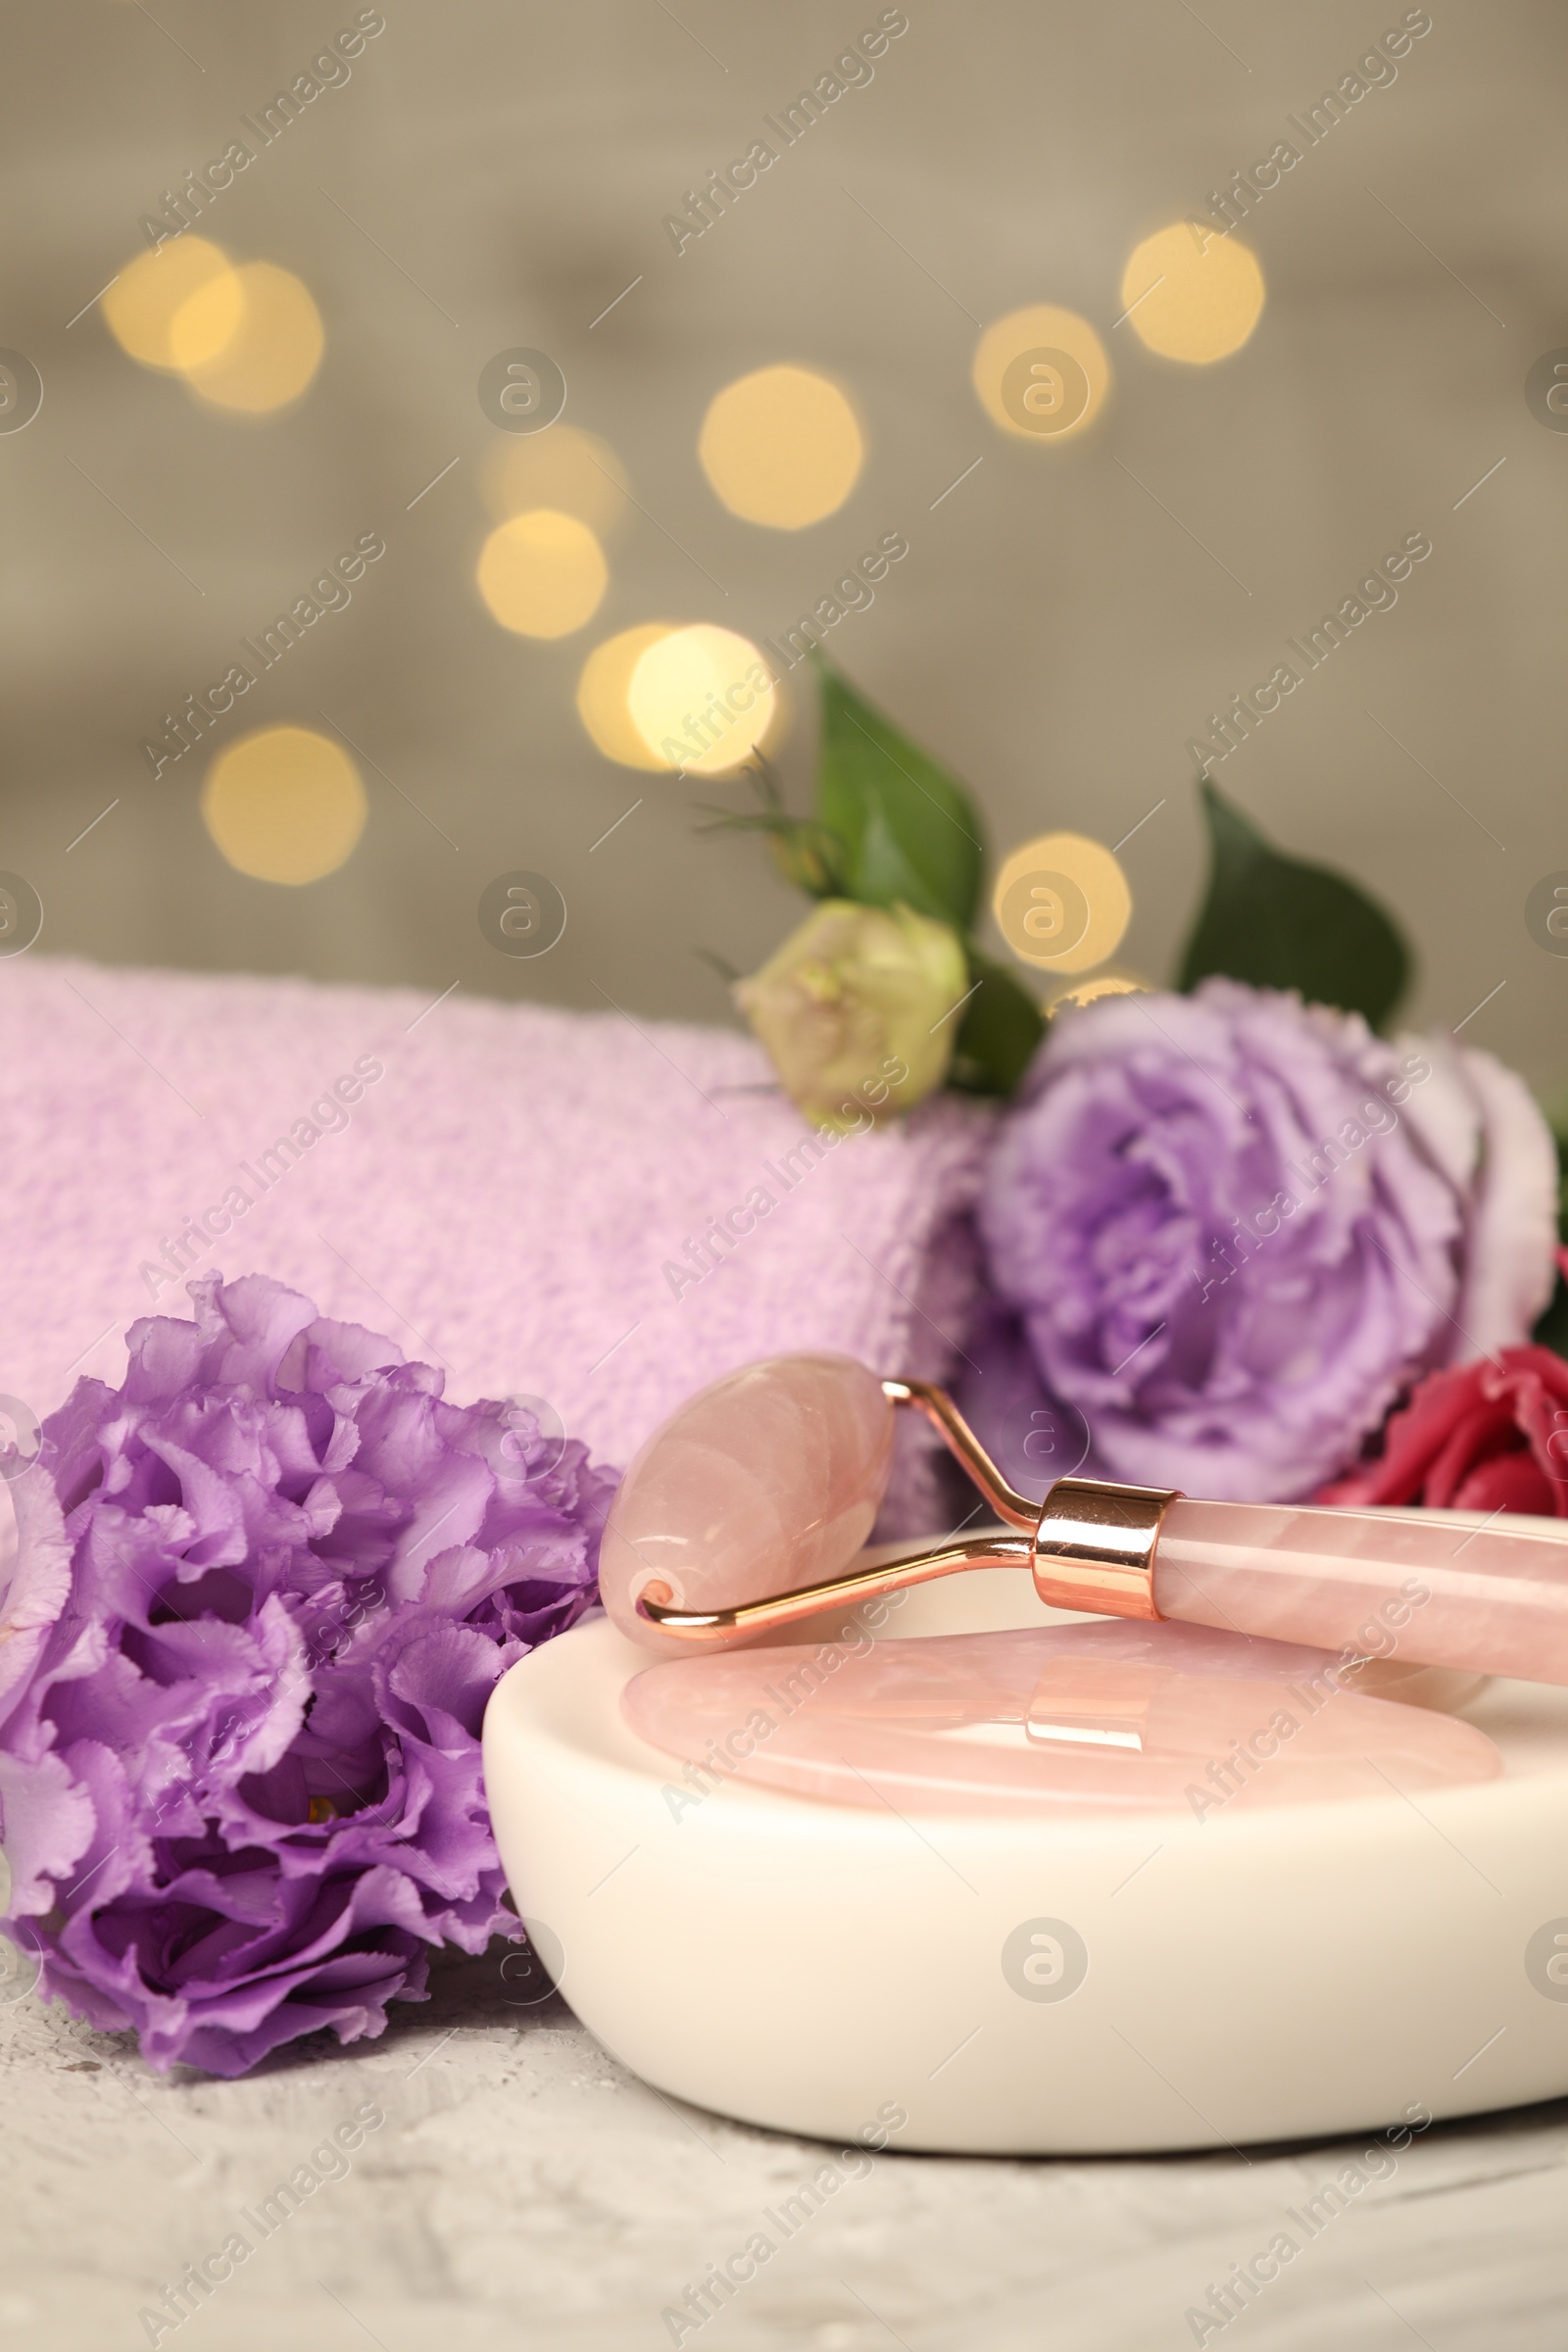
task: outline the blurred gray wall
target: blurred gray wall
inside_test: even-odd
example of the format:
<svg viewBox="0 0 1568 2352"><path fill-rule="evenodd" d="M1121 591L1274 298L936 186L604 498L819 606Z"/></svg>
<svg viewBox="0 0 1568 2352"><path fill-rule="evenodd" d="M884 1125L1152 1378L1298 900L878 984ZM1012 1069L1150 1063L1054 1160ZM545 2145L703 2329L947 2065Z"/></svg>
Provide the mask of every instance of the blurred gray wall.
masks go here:
<svg viewBox="0 0 1568 2352"><path fill-rule="evenodd" d="M1568 339L1568 24L1549 0L1431 0L1432 30L1254 214L1270 303L1250 345L1214 368L1173 368L1113 325L1127 251L1259 154L1403 12L1364 0L1288 10L1245 0L1085 6L907 0L908 32L715 230L675 256L660 220L879 13L835 0L773 9L719 0L580 0L565 10L468 0L384 0L385 33L212 208L210 230L236 258L280 261L312 287L327 328L320 375L296 411L254 424L207 411L119 351L88 299L139 249L138 220L357 14L314 0L240 9L212 0L52 0L6 11L5 260L0 337L40 368L45 405L28 429L0 437L7 745L0 790L0 859L43 894L46 949L124 962L308 972L726 1020L724 988L694 947L753 965L798 913L753 845L694 839L691 787L610 765L581 732L572 690L590 645L640 618L713 618L758 636L788 622L879 532L902 529L911 553L832 640L836 660L976 792L997 853L1058 823L1115 842L1163 798L1123 853L1137 902L1127 959L1165 975L1204 867L1188 739L1408 531L1428 533L1432 559L1219 770L1220 782L1286 845L1352 868L1396 907L1420 947L1419 1017L1465 1028L1549 1087L1568 1074L1568 964L1534 945L1523 923L1531 884L1568 862L1560 702L1568 442L1526 407L1531 364ZM302 891L250 882L222 863L200 823L198 756L152 780L139 740L359 532L383 533L388 554L219 730L327 713L368 753L369 826L346 868ZM641 508L611 547L612 590L590 629L547 646L497 629L473 590L488 424L474 390L485 360L515 344L553 353L571 386L566 416L613 443ZM739 522L710 494L694 450L705 404L734 374L780 358L819 365L850 386L867 425L870 459L847 508L799 534ZM1083 311L1112 352L1113 395L1093 433L1055 447L1005 442L980 412L968 376L980 322L1042 299ZM494 954L474 919L483 884L519 865L550 873L571 907L561 947L533 963ZM799 798L810 770L809 713L799 703L782 762Z"/></svg>

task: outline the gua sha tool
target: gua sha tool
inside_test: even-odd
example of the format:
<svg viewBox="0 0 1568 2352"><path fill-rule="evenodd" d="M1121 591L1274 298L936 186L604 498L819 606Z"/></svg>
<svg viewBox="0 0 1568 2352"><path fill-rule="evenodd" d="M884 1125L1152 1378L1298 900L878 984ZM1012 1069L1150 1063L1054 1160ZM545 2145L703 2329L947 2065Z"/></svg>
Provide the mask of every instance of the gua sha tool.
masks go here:
<svg viewBox="0 0 1568 2352"><path fill-rule="evenodd" d="M1491 1526L1461 1534L1433 1516L1199 1500L1168 1491L1064 1477L1036 1504L1010 1488L944 1392L914 1381L880 1380L848 1358L825 1354L776 1357L728 1376L690 1400L635 1456L611 1512L602 1547L601 1592L612 1619L642 1645L665 1651L740 1644L817 1613L975 1567L1028 1566L1039 1601L1055 1608L1143 1621L1164 1620L1339 1650L1364 1648L1467 1671L1568 1685L1568 1539ZM896 1407L923 1412L1010 1534L981 1535L858 1569L849 1566L870 1532L890 1472Z"/></svg>
<svg viewBox="0 0 1568 2352"><path fill-rule="evenodd" d="M1322 1651L1198 1629L1107 1623L871 1642L855 1628L862 1646L782 1646L655 1664L629 1682L621 1703L628 1726L654 1746L705 1770L819 1799L939 1814L1081 1816L1173 1810L1194 1818L1226 1804L1250 1809L1450 1788L1499 1777L1503 1760L1484 1733L1446 1714L1339 1690Z"/></svg>

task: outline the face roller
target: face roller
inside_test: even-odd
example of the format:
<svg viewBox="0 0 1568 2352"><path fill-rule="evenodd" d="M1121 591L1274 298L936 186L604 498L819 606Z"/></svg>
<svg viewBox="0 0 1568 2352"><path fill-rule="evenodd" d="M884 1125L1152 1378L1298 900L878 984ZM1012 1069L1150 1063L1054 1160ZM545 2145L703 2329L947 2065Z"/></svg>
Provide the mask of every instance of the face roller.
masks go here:
<svg viewBox="0 0 1568 2352"><path fill-rule="evenodd" d="M1432 1665L1568 1686L1568 1539L1492 1525L1469 1533L1432 1515L1190 1499L1176 1492L1064 1477L1037 1504L1012 1490L945 1393L915 1380L880 1380L848 1357L824 1354L776 1357L730 1375L689 1401L638 1452L618 1492L604 1535L600 1587L609 1615L634 1640L665 1654L736 1645L817 1613L976 1566L1027 1566L1044 1605L1101 1616L1163 1620L1336 1650L1366 1648ZM1007 1533L960 1539L858 1570L850 1565L867 1542L891 1471L895 1413L902 1406L930 1420Z"/></svg>

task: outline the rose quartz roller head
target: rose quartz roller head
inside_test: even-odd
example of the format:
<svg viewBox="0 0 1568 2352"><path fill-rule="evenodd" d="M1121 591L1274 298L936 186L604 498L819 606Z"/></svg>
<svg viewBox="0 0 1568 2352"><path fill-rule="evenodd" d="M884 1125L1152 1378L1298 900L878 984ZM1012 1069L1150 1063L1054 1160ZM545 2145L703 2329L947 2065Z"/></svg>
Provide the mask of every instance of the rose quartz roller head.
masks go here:
<svg viewBox="0 0 1568 2352"><path fill-rule="evenodd" d="M894 1452L894 1404L877 1378L850 1357L824 1353L776 1357L731 1373L682 1405L636 1454L616 1494L601 1544L600 1588L607 1611L622 1630L650 1647L672 1650L690 1647L679 1627L662 1635L638 1601L647 1594L683 1612L710 1612L833 1578L866 1545L888 1481ZM743 1641L751 1629L734 1629L725 1639Z"/></svg>
<svg viewBox="0 0 1568 2352"><path fill-rule="evenodd" d="M651 1649L734 1645L812 1614L973 1566L1027 1565L1045 1605L1111 1617L1165 1620L1359 1653L1568 1686L1568 1539L1491 1526L1468 1533L1436 1516L1188 1499L1173 1492L1065 1477L1037 1504L1011 1490L945 1393L915 1381L880 1380L849 1358L827 1354L776 1357L731 1374L690 1400L640 1449L618 1490L604 1536L600 1584L607 1610L623 1631ZM866 1542L890 1474L895 1407L919 1409L935 1426L1009 1534L966 1539L858 1570L849 1565Z"/></svg>

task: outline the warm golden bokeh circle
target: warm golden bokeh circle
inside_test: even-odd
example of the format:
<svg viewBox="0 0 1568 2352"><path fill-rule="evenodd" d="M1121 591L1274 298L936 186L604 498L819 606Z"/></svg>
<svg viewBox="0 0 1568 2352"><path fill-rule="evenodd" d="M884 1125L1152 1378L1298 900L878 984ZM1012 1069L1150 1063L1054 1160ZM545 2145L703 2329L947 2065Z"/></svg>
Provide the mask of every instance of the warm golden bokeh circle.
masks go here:
<svg viewBox="0 0 1568 2352"><path fill-rule="evenodd" d="M247 300L242 272L227 268L208 279L182 300L168 324L167 340L171 366L183 374L216 362L231 348L247 322Z"/></svg>
<svg viewBox="0 0 1568 2352"><path fill-rule="evenodd" d="M720 775L738 768L769 734L779 710L778 698L759 649L744 637L713 624L701 623L662 633L636 660L627 690L626 705L631 720L659 763L702 775Z"/></svg>
<svg viewBox="0 0 1568 2352"><path fill-rule="evenodd" d="M235 273L243 298L242 314L233 334L210 357L202 359L189 352L179 363L188 383L202 399L220 408L255 415L267 414L286 406L304 393L317 371L324 345L324 330L316 303L300 277L270 262L245 264ZM171 340L176 346L193 311L199 324L212 298L205 288L185 303L172 324Z"/></svg>
<svg viewBox="0 0 1568 2352"><path fill-rule="evenodd" d="M481 552L477 571L478 588L495 620L514 633L547 640L563 637L585 625L597 610L608 584L608 567L596 533L577 516L553 509L535 509L514 516L491 532Z"/></svg>
<svg viewBox="0 0 1568 2352"><path fill-rule="evenodd" d="M1264 308L1265 286L1255 254L1229 235L1185 221L1170 225L1141 242L1130 256L1122 278L1121 299L1128 320L1146 346L1160 355L1193 365L1205 365L1227 357L1248 342Z"/></svg>
<svg viewBox="0 0 1568 2352"><path fill-rule="evenodd" d="M628 706L629 688L638 662L649 648L674 632L674 623L651 622L625 630L597 645L583 665L576 693L576 710L593 743L606 757L622 764L645 770L668 770L673 762L654 752L635 724Z"/></svg>
<svg viewBox="0 0 1568 2352"><path fill-rule="evenodd" d="M998 877L993 899L995 917L1010 951L1034 967L1066 973L1084 972L1109 958L1119 945L1130 918L1132 902L1125 876L1112 853L1091 838L1064 831L1039 837L1011 853Z"/></svg>
<svg viewBox="0 0 1568 2352"><path fill-rule="evenodd" d="M580 428L560 424L530 436L500 435L485 457L481 475L481 492L492 517L500 522L528 510L550 509L575 516L603 538L620 521L628 502L628 480L618 456L609 443Z"/></svg>
<svg viewBox="0 0 1568 2352"><path fill-rule="evenodd" d="M1095 419L1105 398L1110 378L1106 354L1094 328L1081 316L1054 305L1031 305L1008 314L986 328L975 349L971 378L982 405L995 422L1013 437L1025 440L1061 441L1083 430Z"/></svg>
<svg viewBox="0 0 1568 2352"><path fill-rule="evenodd" d="M847 395L825 375L794 365L775 365L736 379L715 395L706 414L699 440L699 459L720 502L741 518L779 529L800 529L833 514L849 498L861 470L865 450L858 422Z"/></svg>
<svg viewBox="0 0 1568 2352"><path fill-rule="evenodd" d="M348 859L361 837L368 813L365 790L356 764L336 742L314 731L287 724L257 729L224 748L209 766L200 798L203 817L214 843L230 865L252 878L284 885L306 885L334 871Z"/></svg>
<svg viewBox="0 0 1568 2352"><path fill-rule="evenodd" d="M1152 993L1152 983L1124 972L1113 972L1100 975L1053 993L1047 1007L1048 1013L1054 1016L1064 1007L1085 1007L1107 997Z"/></svg>
<svg viewBox="0 0 1568 2352"><path fill-rule="evenodd" d="M246 296L241 277L220 246L187 232L134 258L103 295L101 306L109 327L127 354L145 366L177 372L215 358L234 336L245 314Z"/></svg>

